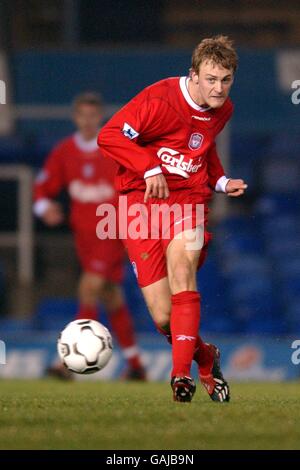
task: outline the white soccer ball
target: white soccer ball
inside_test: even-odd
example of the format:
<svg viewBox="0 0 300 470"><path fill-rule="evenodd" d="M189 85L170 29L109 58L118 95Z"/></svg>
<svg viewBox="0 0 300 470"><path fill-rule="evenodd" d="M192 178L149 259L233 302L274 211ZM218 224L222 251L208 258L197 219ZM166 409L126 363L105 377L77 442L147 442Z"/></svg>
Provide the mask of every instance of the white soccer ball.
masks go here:
<svg viewBox="0 0 300 470"><path fill-rule="evenodd" d="M81 319L69 323L61 333L58 339L57 346L59 356L67 368L71 371L80 374L90 374L98 371L104 368L109 361L112 355L112 338L109 330L100 323L96 321L87 319Z"/></svg>

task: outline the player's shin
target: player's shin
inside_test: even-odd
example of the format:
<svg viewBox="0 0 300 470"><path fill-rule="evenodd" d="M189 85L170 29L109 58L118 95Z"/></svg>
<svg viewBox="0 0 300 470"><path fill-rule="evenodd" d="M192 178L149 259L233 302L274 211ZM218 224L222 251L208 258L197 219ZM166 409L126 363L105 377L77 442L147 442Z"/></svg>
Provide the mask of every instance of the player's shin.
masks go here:
<svg viewBox="0 0 300 470"><path fill-rule="evenodd" d="M210 373L213 364L214 356L211 350L207 344L203 341L199 335L198 335L196 339L194 354L193 359L197 363L201 375L206 375ZM172 345L172 337L169 323L162 327L156 324L157 331L165 337L168 343Z"/></svg>
<svg viewBox="0 0 300 470"><path fill-rule="evenodd" d="M171 325L173 366L172 373L172 377L177 376L190 376L191 363L193 359L198 332L200 319L200 294L195 291L184 291L172 296Z"/></svg>
<svg viewBox="0 0 300 470"><path fill-rule="evenodd" d="M214 356L211 350L207 344L203 342L203 341L200 336L198 336L196 341L194 354L193 359L197 364L201 375L206 375L210 373L214 359Z"/></svg>
<svg viewBox="0 0 300 470"><path fill-rule="evenodd" d="M111 324L113 332L115 335L122 350L124 356L127 361L132 368L137 369L142 368L142 364L140 358L140 356L135 336L133 323L130 314L126 305L122 305L109 313L109 320Z"/></svg>

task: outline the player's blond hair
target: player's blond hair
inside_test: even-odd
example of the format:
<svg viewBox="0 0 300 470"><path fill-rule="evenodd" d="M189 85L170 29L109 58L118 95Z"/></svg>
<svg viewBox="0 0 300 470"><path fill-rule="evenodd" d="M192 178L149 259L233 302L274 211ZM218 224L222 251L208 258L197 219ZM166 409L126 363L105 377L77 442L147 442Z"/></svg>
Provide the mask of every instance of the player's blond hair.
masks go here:
<svg viewBox="0 0 300 470"><path fill-rule="evenodd" d="M203 39L195 48L192 55L192 65L191 70L199 74L199 68L202 62L210 61L225 68L234 72L236 71L238 63L238 57L233 45L233 41L226 36L220 35L210 38Z"/></svg>
<svg viewBox="0 0 300 470"><path fill-rule="evenodd" d="M99 93L91 92L84 92L74 97L72 104L72 109L75 111L80 105L85 104L95 106L101 108L103 105L103 101L102 97Z"/></svg>

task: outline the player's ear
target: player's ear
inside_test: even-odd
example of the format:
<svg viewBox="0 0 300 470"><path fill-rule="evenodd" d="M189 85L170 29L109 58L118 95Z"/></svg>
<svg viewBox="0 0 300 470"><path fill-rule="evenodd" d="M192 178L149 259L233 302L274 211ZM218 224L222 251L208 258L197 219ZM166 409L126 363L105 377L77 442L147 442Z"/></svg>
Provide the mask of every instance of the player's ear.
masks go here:
<svg viewBox="0 0 300 470"><path fill-rule="evenodd" d="M199 77L198 73L196 73L192 68L190 71L190 77L195 84L198 84L199 82Z"/></svg>

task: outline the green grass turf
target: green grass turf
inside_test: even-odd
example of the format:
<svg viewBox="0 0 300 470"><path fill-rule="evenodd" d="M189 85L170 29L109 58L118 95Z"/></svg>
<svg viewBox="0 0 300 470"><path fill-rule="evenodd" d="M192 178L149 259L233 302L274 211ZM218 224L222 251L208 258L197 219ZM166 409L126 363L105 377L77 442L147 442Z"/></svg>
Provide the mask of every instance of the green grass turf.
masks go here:
<svg viewBox="0 0 300 470"><path fill-rule="evenodd" d="M171 399L170 386L166 383L123 383L119 382L93 383L88 382L63 383L52 380L30 381L0 381L0 449L150 449L154 450L179 449L300 449L300 401L299 397L300 383L271 384L267 383L232 384L232 401L228 404L213 403L200 384L191 404L174 403Z"/></svg>

